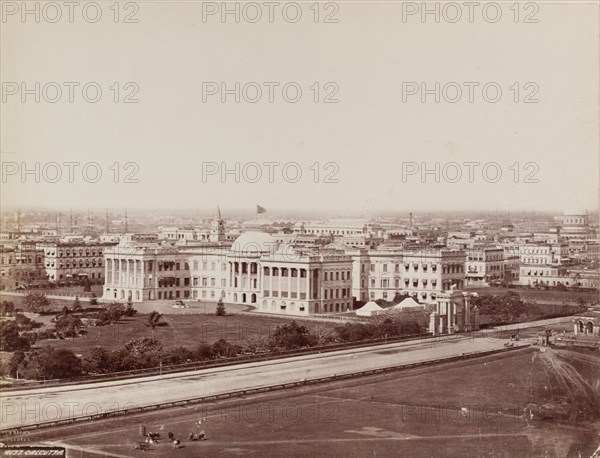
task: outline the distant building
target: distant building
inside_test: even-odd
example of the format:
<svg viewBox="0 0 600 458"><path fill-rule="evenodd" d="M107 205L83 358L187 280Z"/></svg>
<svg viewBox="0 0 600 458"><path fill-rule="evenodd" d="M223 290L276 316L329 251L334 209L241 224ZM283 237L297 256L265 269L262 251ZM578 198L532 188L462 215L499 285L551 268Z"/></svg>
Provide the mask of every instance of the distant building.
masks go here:
<svg viewBox="0 0 600 458"><path fill-rule="evenodd" d="M477 247L466 251L467 255L466 262L466 272L465 274L466 284L470 286L481 285L488 285L494 282L500 282L504 280L505 268L504 251L501 247L489 246Z"/></svg>
<svg viewBox="0 0 600 458"><path fill-rule="evenodd" d="M567 240L578 239L589 239L596 236L589 226L589 215L584 211L567 211L559 218L563 226L561 227L560 233L563 238Z"/></svg>
<svg viewBox="0 0 600 458"><path fill-rule="evenodd" d="M44 256L44 267L46 274L48 280L55 283L61 283L71 281L79 281L86 278L92 283L103 283L105 271L104 260L104 250L116 245L113 243L74 241L72 242L41 242L37 244Z"/></svg>

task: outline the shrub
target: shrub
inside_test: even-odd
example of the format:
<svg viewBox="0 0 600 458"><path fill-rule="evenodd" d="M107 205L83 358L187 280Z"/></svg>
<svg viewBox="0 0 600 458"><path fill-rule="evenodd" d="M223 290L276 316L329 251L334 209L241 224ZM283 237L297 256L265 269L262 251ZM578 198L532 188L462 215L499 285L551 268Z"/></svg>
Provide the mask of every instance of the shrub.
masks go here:
<svg viewBox="0 0 600 458"><path fill-rule="evenodd" d="M28 293L24 298L24 303L27 309L36 313L42 311L46 307L50 305L50 301L47 298L43 293Z"/></svg>
<svg viewBox="0 0 600 458"><path fill-rule="evenodd" d="M317 339L311 335L307 328L298 324L295 320L290 323L282 325L276 327L271 338L272 347L288 349L286 350L312 346L317 343Z"/></svg>
<svg viewBox="0 0 600 458"><path fill-rule="evenodd" d="M216 315L219 316L225 316L226 314L225 306L223 301L222 296L217 303L216 311Z"/></svg>

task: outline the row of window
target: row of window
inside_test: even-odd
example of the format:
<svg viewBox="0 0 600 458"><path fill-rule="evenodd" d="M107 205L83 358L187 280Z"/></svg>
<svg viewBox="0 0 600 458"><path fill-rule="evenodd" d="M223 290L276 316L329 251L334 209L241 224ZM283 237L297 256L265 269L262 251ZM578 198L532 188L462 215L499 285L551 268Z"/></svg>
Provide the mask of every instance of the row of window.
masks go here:
<svg viewBox="0 0 600 458"><path fill-rule="evenodd" d="M213 277L210 278L206 277L198 278L200 277L194 277L193 280L193 286L199 286L208 287L209 285L209 281L211 287L215 287L216 285L216 279ZM226 286L226 279L221 279L220 283L222 288Z"/></svg>
<svg viewBox="0 0 600 458"><path fill-rule="evenodd" d="M324 289L323 291L324 297L322 298L327 299L331 299L346 298L350 297L350 288L338 288L334 289Z"/></svg>
<svg viewBox="0 0 600 458"><path fill-rule="evenodd" d="M68 250L58 250L58 257L72 257L81 256L79 257L88 256L102 256L103 252L101 249L95 250L97 249L81 249L77 250L73 249L72 251L67 249ZM54 256L56 252L55 250L46 250L46 256Z"/></svg>
<svg viewBox="0 0 600 458"><path fill-rule="evenodd" d="M158 295L158 299L179 299L182 297L180 291L167 291L163 292L159 291L157 295ZM190 292L189 290L185 290L184 292L183 290L183 298L187 299L188 298L190 297Z"/></svg>
<svg viewBox="0 0 600 458"><path fill-rule="evenodd" d="M100 279L102 278L102 274L100 273L99 272L96 277L96 274L92 272L90 278L93 279ZM64 274L60 274L59 277L60 280L62 280L64 276L65 279L67 277L62 275Z"/></svg>
<svg viewBox="0 0 600 458"><path fill-rule="evenodd" d="M551 262L548 258L541 258L543 259L537 258L524 258L523 261L524 264L549 264L552 263L550 262L556 263L560 262L554 258Z"/></svg>
<svg viewBox="0 0 600 458"><path fill-rule="evenodd" d="M298 270L300 273L300 278L306 278L306 273L307 275L306 269L286 268L281 268L275 267L271 268L267 267L263 267L263 272L264 276L273 276L290 277L294 278L298 277Z"/></svg>
<svg viewBox="0 0 600 458"><path fill-rule="evenodd" d="M177 270L177 271L181 270L181 264L180 262L170 261L159 261L157 265L158 271L170 271ZM186 262L183 263L184 266L184 270L189 270L189 264Z"/></svg>
<svg viewBox="0 0 600 458"><path fill-rule="evenodd" d="M193 261L193 270L199 270L199 261ZM217 269L217 263L213 261L213 262L210 263L210 270L214 270L213 271ZM207 270L209 265L208 261L203 261L202 264L202 268L203 270ZM221 271L226 271L227 267L226 263L220 263L220 267Z"/></svg>
<svg viewBox="0 0 600 458"><path fill-rule="evenodd" d="M437 272L438 265L436 264L404 263L404 272L409 272L412 264L414 273L420 270L423 272L427 272L430 267L432 272ZM442 266L442 273L458 273L464 270L462 264L450 264ZM400 264L392 264L394 267L394 273L400 273L401 269ZM392 270L388 270L388 264L384 263L382 266L382 272L385 273ZM373 272L376 270L376 264L371 262L370 267L370 271ZM363 273L364 271L364 264L363 266Z"/></svg>
<svg viewBox="0 0 600 458"><path fill-rule="evenodd" d="M416 296L420 296L420 299L425 300L427 299L428 295L428 293L423 292L419 294ZM388 299L388 295L387 291L382 293L382 297L383 301ZM370 295L370 300L375 300L376 296L375 292L371 292ZM435 301L436 297L435 293L430 293L430 299ZM390 294L390 299L392 299L395 295L399 294L399 291L397 291L393 294Z"/></svg>
<svg viewBox="0 0 600 458"><path fill-rule="evenodd" d="M348 301L347 303L323 304L323 312L327 313L328 312L344 312L351 309L351 305Z"/></svg>
<svg viewBox="0 0 600 458"><path fill-rule="evenodd" d="M280 292L276 290L271 291L267 290L264 290L263 293L264 297L284 298L288 298L305 300L306 298L306 293L304 292L299 293L295 292L282 291Z"/></svg>
<svg viewBox="0 0 600 458"><path fill-rule="evenodd" d="M350 269L345 271L325 272L324 273L324 281L328 281L349 280L351 279L351 273Z"/></svg>
<svg viewBox="0 0 600 458"><path fill-rule="evenodd" d="M102 261L98 260L96 266L96 260L89 261L89 260L84 261L80 259L79 263L73 262L72 266L70 262L62 263L58 263L58 268L75 268L80 267L78 268L88 267L86 268L93 267L102 267ZM57 263L48 261L45 263L45 267L50 268L54 268Z"/></svg>
<svg viewBox="0 0 600 458"><path fill-rule="evenodd" d="M407 288L411 283L415 287L417 287L419 283L419 279L412 279L412 283L410 279L406 278L404 280L404 284ZM389 288L391 283L389 279L385 278L380 280L380 288ZM370 278L370 285L372 288L376 288L376 278ZM401 283L401 279L395 279L394 284L395 288L400 288ZM428 279L421 279L421 283L425 288L429 283ZM431 282L432 287L435 287L437 284L437 279L432 279Z"/></svg>

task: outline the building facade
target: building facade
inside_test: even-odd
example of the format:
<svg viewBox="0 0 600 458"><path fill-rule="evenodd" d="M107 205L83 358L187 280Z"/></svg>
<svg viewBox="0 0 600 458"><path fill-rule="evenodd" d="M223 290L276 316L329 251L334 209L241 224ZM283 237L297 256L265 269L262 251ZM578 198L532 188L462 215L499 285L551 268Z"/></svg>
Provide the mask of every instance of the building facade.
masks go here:
<svg viewBox="0 0 600 458"><path fill-rule="evenodd" d="M463 288L465 281L465 254L462 250L436 249L428 249L413 251L398 249L387 250L380 247L376 250L363 250L347 251L353 257L353 295L359 300L364 301L382 299L391 301L398 294L406 293L416 297L420 302L431 302L435 300L438 293L453 288Z"/></svg>
<svg viewBox="0 0 600 458"><path fill-rule="evenodd" d="M288 245L281 245L269 234L251 231L244 233L231 245L219 242L187 247L166 246L130 243L126 246L117 246L105 251L105 273L104 298L110 300L130 300L134 301L191 299L211 301L222 299L229 303L254 305L261 312L296 315L345 311L352 309L352 259L342 254L309 250L297 250Z"/></svg>
<svg viewBox="0 0 600 458"><path fill-rule="evenodd" d="M500 247L486 246L484 247L477 247L466 251L466 273L465 277L467 285L471 286L480 285L489 285L494 282L500 282L504 280L505 269L504 250Z"/></svg>
<svg viewBox="0 0 600 458"><path fill-rule="evenodd" d="M75 241L77 242L42 242L37 245L43 254L44 258L44 267L48 281L59 283L87 279L92 283L104 283L105 276L104 253L105 250L114 246L114 243Z"/></svg>

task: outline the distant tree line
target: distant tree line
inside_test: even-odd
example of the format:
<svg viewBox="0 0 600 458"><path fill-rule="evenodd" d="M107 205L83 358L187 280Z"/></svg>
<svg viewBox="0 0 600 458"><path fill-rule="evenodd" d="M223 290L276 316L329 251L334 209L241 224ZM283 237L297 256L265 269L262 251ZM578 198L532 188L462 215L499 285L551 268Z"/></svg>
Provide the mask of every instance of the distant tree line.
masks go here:
<svg viewBox="0 0 600 458"><path fill-rule="evenodd" d="M564 305L557 308L552 306L547 306L539 305L533 302L524 300L516 292L510 291L503 295L491 295L481 294L471 299L471 305L479 307L480 315L486 315L489 324L502 324L520 321L571 315L575 313L579 313L587 310L584 301L580 301L577 306Z"/></svg>

